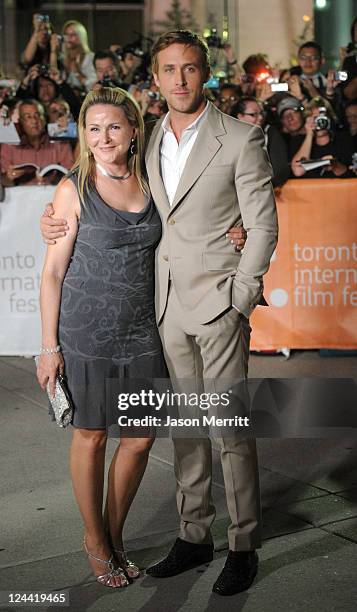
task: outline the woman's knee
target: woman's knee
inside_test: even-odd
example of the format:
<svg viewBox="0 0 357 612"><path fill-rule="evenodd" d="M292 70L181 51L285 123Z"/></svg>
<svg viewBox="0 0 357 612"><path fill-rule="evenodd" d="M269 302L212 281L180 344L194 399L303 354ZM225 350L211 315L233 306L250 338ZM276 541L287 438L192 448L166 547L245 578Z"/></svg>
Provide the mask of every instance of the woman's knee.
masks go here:
<svg viewBox="0 0 357 612"><path fill-rule="evenodd" d="M85 448L90 451L95 452L105 449L106 445L107 437L106 430L93 430L76 428L73 432L73 444L79 445Z"/></svg>
<svg viewBox="0 0 357 612"><path fill-rule="evenodd" d="M134 453L139 454L148 454L154 442L155 437L146 437L138 438L122 437L120 443L120 447L124 450Z"/></svg>

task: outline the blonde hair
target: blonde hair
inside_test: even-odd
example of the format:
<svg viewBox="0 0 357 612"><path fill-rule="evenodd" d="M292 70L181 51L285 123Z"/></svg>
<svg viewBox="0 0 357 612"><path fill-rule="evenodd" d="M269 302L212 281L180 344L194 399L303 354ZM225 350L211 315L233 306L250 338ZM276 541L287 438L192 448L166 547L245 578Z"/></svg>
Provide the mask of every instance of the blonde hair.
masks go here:
<svg viewBox="0 0 357 612"><path fill-rule="evenodd" d="M67 27L73 27L78 35L80 40L81 50L81 59L83 59L84 55L91 52L88 41L88 36L87 31L85 27L81 22L74 20L68 20L64 25L62 29L62 34L65 35ZM68 51L65 46L65 55L68 55Z"/></svg>
<svg viewBox="0 0 357 612"><path fill-rule="evenodd" d="M306 104L305 109L308 115L313 109L320 108L326 108L327 115L337 124L337 117L335 112L330 102L321 96L315 96Z"/></svg>
<svg viewBox="0 0 357 612"><path fill-rule="evenodd" d="M71 170L78 172L78 189L82 202L84 201L84 190L87 182L94 184L96 175L95 168L95 161L86 141L85 133L86 123L86 115L89 108L95 105L102 104L114 106L122 109L130 125L137 129L137 133L134 154L129 154L128 167L136 178L143 193L149 194L149 189L142 172L142 164L144 149L144 122L138 105L134 99L124 90L120 88L112 88L104 87L99 90L91 91L88 93L81 107L78 122L78 133L80 149L80 154Z"/></svg>

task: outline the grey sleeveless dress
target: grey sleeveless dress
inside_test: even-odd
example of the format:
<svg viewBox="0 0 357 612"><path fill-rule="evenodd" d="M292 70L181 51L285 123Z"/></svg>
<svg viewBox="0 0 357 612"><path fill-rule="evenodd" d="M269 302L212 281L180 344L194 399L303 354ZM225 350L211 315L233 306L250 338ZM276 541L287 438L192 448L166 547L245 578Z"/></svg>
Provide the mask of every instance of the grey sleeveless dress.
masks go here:
<svg viewBox="0 0 357 612"><path fill-rule="evenodd" d="M150 377L165 378L167 372L155 319L154 302L154 252L161 236L161 222L153 201L149 197L143 211L136 213L116 210L104 202L95 188L87 185L84 194L78 232L73 253L63 284L61 299L58 335L63 354L68 385L75 406L73 425L80 428L99 429L109 427L106 400L106 380L111 379ZM74 173L70 178L77 186L77 177Z"/></svg>

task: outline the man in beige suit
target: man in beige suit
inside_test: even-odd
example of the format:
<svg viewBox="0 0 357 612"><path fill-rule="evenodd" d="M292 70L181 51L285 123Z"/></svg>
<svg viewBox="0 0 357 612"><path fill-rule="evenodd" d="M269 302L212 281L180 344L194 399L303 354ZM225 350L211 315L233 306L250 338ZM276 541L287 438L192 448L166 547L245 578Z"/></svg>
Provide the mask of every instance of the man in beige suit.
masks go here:
<svg viewBox="0 0 357 612"><path fill-rule="evenodd" d="M209 76L208 48L199 37L188 31L172 31L160 37L152 52L154 78L168 104L169 114L156 125L150 139L146 157L150 188L162 219L163 235L157 251L156 284L156 312L168 367L173 381L197 380L197 388L207 390L209 382L215 381L215 388L221 388L225 381L234 381L247 376L250 330L248 318L257 304L264 304L262 277L266 272L277 241L277 217L271 179L271 169L264 146L264 137L261 129L223 114L204 98L203 87ZM228 532L229 552L225 566L213 587L214 593L229 595L249 588L257 571L258 558L254 550L260 546L260 493L255 440L232 435L219 439L227 502L231 523ZM213 547L210 528L216 514L211 498L212 463L210 438L174 438L178 509L181 516L180 536L166 558L146 571L153 577L171 576L212 559ZM225 237L226 228L243 224L247 232L247 241L238 261Z"/></svg>

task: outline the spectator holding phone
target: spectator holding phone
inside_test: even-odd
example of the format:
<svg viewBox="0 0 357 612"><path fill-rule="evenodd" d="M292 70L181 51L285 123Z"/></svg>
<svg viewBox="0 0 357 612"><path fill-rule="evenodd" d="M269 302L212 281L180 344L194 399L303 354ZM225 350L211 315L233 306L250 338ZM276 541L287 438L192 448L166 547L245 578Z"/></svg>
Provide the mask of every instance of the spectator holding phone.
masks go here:
<svg viewBox="0 0 357 612"><path fill-rule="evenodd" d="M21 62L26 71L34 65L46 66L58 69L58 57L60 50L60 43L59 38L56 34L52 32L52 27L48 15L43 15L36 12L33 16L33 31L31 36L21 57Z"/></svg>
<svg viewBox="0 0 357 612"><path fill-rule="evenodd" d="M314 41L307 41L301 45L298 51L298 66L291 69L291 75L299 78L289 82L291 94L303 101L306 97L308 100L319 95L324 96L326 90L327 80L321 70L324 63L324 60L321 46ZM300 93L298 88L300 88Z"/></svg>
<svg viewBox="0 0 357 612"><path fill-rule="evenodd" d="M298 66L291 69L290 72L291 76L288 80L289 88L289 93L300 101L301 104L305 106L312 98L320 96L327 98L337 115L341 116L342 90L341 85L345 77L342 72L336 72L333 69L329 70L327 76L323 74L322 69L324 62L323 52L321 46L314 41L308 41L301 45L298 51Z"/></svg>
<svg viewBox="0 0 357 612"><path fill-rule="evenodd" d="M328 102L320 97L315 97L307 106L307 118L305 124L305 136L300 136L296 143L297 150L292 159L292 171L295 177L316 178L332 178L334 177L345 178L353 176L349 168L352 159L353 149L353 143L350 135L346 132L339 132L334 129L334 114L332 109ZM331 159L331 163L327 166L306 171L301 164L302 159Z"/></svg>
<svg viewBox="0 0 357 612"><path fill-rule="evenodd" d="M119 87L123 88L123 84L120 73L121 73L118 56L112 50L100 50L95 53L93 60L97 81L93 86L93 90L98 90L104 87Z"/></svg>

